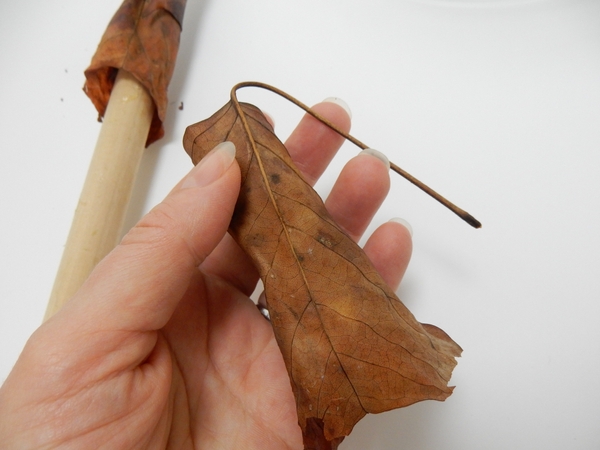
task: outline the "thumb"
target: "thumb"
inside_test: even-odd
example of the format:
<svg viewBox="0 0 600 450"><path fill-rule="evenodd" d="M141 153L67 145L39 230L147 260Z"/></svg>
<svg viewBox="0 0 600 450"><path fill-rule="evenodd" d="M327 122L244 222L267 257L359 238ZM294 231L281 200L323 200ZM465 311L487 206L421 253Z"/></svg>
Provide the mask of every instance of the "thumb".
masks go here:
<svg viewBox="0 0 600 450"><path fill-rule="evenodd" d="M230 141L220 144L201 160L179 184L125 236L120 244L99 264L73 299L65 308L79 310L78 317L86 317L92 323L101 324L102 328L109 329L145 331L160 329L166 324L203 260L211 253L226 233L240 189L240 171L235 159L235 147Z"/></svg>

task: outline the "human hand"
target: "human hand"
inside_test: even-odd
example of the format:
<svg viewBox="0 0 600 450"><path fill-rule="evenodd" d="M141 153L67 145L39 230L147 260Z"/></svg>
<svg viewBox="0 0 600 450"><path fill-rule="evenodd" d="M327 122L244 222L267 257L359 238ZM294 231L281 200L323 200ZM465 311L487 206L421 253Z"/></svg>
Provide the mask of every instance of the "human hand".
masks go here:
<svg viewBox="0 0 600 450"><path fill-rule="evenodd" d="M101 262L72 300L33 334L0 392L0 441L2 448L114 448L302 449L302 439L289 379L269 322L264 319L249 298L259 278L249 259L226 232L239 190L240 174L229 145L222 145L201 161L166 197L127 234L119 246ZM389 190L388 170L381 160L363 152L346 164L325 204L337 223L356 241L360 238ZM316 182L344 139L311 117L305 116L285 145L310 184ZM407 228L390 221L377 229L365 244L365 251L390 287L396 289L410 259L411 241ZM347 113L336 103L326 102L316 105L315 110L345 130L351 125Z"/></svg>

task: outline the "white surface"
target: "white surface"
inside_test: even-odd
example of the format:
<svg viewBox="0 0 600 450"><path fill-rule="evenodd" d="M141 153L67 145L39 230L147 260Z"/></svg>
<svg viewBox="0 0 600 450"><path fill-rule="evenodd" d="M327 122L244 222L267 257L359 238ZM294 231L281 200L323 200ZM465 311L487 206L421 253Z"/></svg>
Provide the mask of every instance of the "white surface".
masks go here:
<svg viewBox="0 0 600 450"><path fill-rule="evenodd" d="M397 176L376 224L398 215L413 223L414 255L399 295L421 321L437 324L449 333L465 350L453 377L456 391L445 403L427 402L362 420L341 449L600 449L598 418L600 363L600 239L598 229L600 213L600 4L597 0L509 1L306 0L302 2L223 0L188 1L182 47L171 88L166 137L146 152L129 219L130 225L161 198L191 166L180 144L185 126L205 118L227 101L230 87L237 82L252 79L272 83L310 104L335 95L347 100L354 113L353 134L481 219L485 227L476 232ZM30 334L41 320L99 128L93 107L81 91L84 71L119 0L92 2L48 0L0 3L0 143L4 160L0 166L0 382L5 378ZM240 99L252 101L274 116L282 137L289 132L302 113L270 94L242 91ZM342 163L356 151L348 144L318 187L326 193Z"/></svg>

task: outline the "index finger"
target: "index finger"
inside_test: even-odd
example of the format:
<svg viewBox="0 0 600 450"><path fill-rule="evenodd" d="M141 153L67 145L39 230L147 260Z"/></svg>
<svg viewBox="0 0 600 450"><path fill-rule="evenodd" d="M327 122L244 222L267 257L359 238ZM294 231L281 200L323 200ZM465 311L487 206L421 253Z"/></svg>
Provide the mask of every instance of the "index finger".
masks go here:
<svg viewBox="0 0 600 450"><path fill-rule="evenodd" d="M343 143L345 138L312 116L307 113L285 143L287 149L294 162L311 185L315 183L324 171ZM321 115L345 132L349 132L351 123L351 114L347 105L340 98L330 98L312 107L314 111Z"/></svg>

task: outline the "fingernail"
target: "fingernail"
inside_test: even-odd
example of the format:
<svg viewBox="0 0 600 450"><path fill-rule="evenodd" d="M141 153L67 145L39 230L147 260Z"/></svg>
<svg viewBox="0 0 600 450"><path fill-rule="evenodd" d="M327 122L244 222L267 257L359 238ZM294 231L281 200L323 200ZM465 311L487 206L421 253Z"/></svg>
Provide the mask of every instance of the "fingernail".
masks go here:
<svg viewBox="0 0 600 450"><path fill-rule="evenodd" d="M275 128L275 122L272 116L273 115L271 115L263 110L261 110L261 111L273 129Z"/></svg>
<svg viewBox="0 0 600 450"><path fill-rule="evenodd" d="M407 229L411 237L413 236L413 231L412 227L409 222L404 219L400 218L394 218L389 221L392 222L398 223L403 226Z"/></svg>
<svg viewBox="0 0 600 450"><path fill-rule="evenodd" d="M226 141L219 144L212 150L194 167L183 181L180 187L182 189L196 187L205 187L212 183L221 177L231 165L235 158L236 150L232 142Z"/></svg>
<svg viewBox="0 0 600 450"><path fill-rule="evenodd" d="M386 155L379 151L371 148L368 148L363 150L360 154L365 155L370 155L375 157L382 161L386 166L389 171L390 167L390 163Z"/></svg>
<svg viewBox="0 0 600 450"><path fill-rule="evenodd" d="M327 102L334 103L342 107L347 113L350 118L352 118L352 113L347 103L341 99L337 97L329 97L322 101Z"/></svg>

